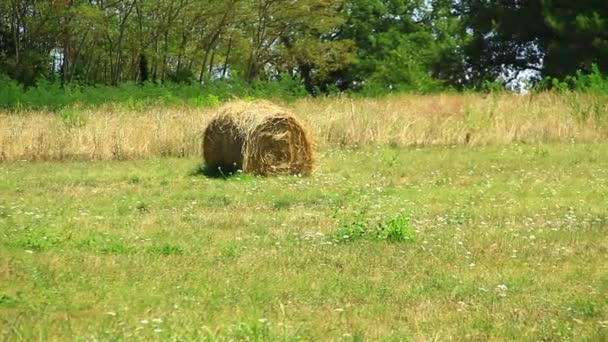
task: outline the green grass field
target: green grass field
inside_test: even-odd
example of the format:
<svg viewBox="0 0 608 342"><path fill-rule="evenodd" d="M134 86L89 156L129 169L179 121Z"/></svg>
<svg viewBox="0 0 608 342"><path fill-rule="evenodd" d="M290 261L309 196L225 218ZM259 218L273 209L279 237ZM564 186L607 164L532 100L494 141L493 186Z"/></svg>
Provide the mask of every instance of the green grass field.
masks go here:
<svg viewBox="0 0 608 342"><path fill-rule="evenodd" d="M210 340L387 340L508 339L515 340L608 339L608 143L407 149L367 148L356 150L321 150L317 172L309 178L287 177L266 179L247 176L208 178L200 172L200 161L192 158L102 162L16 162L0 164L0 340L189 340L206 338ZM372 232L379 227L389 227L406 238L400 241L369 234L359 237L348 232Z"/></svg>

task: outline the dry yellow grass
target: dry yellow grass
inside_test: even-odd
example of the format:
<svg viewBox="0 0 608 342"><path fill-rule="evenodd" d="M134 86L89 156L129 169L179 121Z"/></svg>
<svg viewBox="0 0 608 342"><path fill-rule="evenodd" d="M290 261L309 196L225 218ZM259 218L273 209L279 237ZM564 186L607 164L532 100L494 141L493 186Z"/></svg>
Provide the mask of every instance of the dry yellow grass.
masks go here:
<svg viewBox="0 0 608 342"><path fill-rule="evenodd" d="M607 139L608 128L591 118L581 120L575 111L589 101L597 104L598 98L579 98L576 106L572 106L569 97L555 94L516 95L444 94L427 96L405 95L374 99L331 98L325 99L305 99L286 106L294 111L311 131L319 147L338 146L351 147L376 144L397 146L476 145L550 141L567 142L592 142ZM20 114L0 113L0 160L124 159L158 156L186 156L201 155L200 134L214 113L214 109L201 110L192 108L155 108L142 112L128 111L115 107L79 110L86 123L81 127L68 126L57 114L40 112Z"/></svg>

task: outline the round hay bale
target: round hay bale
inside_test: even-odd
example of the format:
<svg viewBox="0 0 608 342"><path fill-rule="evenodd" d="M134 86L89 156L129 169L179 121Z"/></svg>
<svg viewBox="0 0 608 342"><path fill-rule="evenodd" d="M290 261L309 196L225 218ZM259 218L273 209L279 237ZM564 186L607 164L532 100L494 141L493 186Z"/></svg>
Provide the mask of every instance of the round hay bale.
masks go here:
<svg viewBox="0 0 608 342"><path fill-rule="evenodd" d="M220 109L218 114L211 120L204 132L203 143L203 155L208 169L229 172L240 170L246 173L264 176L284 174L301 175L309 175L312 171L314 162L313 149L313 143L307 130L290 112L267 101L261 101L249 102L237 101L225 105Z"/></svg>

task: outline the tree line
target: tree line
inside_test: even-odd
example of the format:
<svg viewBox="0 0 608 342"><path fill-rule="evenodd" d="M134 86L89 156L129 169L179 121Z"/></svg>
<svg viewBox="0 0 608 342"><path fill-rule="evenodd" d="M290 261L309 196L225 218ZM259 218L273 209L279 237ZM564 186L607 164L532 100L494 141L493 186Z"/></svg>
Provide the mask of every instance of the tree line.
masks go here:
<svg viewBox="0 0 608 342"><path fill-rule="evenodd" d="M516 1L454 0L30 0L0 0L0 72L28 87L43 79L69 84L90 85L116 85L126 82L172 82L203 83L219 79L239 79L247 82L270 81L286 78L297 80L310 92L367 88L417 90L478 88L488 82L508 83L525 72L533 82L548 77L562 79L577 72L608 71L608 3L604 0L520 0Z"/></svg>

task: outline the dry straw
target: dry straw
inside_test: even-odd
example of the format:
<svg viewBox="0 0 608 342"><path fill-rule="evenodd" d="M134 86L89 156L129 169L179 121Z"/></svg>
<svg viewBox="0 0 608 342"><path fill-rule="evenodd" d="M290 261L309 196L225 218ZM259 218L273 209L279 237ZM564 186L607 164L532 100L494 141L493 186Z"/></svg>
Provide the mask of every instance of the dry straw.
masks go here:
<svg viewBox="0 0 608 342"><path fill-rule="evenodd" d="M314 162L313 149L313 143L307 130L292 113L267 101L258 101L252 102L236 101L223 106L219 109L219 113L210 121L204 133L203 144L203 154L207 167L213 170L241 170L246 173L265 176L269 175L290 174L309 175L312 171Z"/></svg>
<svg viewBox="0 0 608 342"><path fill-rule="evenodd" d="M503 94L487 96L479 94L402 95L371 99L357 98L320 98L299 100L289 105L315 137L315 147L326 150L338 147L352 148L370 146L476 146L492 144L561 142L594 143L608 140L608 103L606 96L581 94L575 95L548 93L524 95ZM181 106L161 107L134 110L117 105L108 105L98 108L82 108L77 110L86 119L83 126L69 126L55 113L41 111L13 113L0 110L0 163L21 160L106 160L163 157L192 157L201 155L201 132L217 113L217 108L204 109Z"/></svg>

